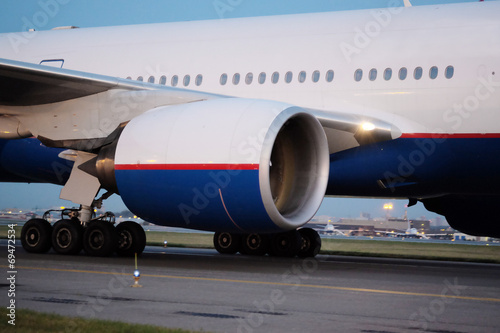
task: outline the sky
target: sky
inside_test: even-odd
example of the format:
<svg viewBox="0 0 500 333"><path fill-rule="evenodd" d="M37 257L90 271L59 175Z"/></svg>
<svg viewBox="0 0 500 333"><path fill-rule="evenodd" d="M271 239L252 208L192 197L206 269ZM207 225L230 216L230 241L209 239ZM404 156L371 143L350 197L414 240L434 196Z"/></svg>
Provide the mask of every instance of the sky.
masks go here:
<svg viewBox="0 0 500 333"><path fill-rule="evenodd" d="M379 8L387 7L391 4L403 5L403 0L103 0L2 0L0 6L0 33L25 31L30 28L45 30L60 26L90 27L214 19L219 19L256 16ZM58 199L61 187L47 184L12 184L0 183L0 208L19 208L28 209L58 206L73 207L73 203ZM385 216L383 205L391 201L394 206L392 213L395 217L404 215L406 200L326 198L317 215L327 215L333 217L359 217L361 212L368 212L374 217ZM428 212L421 203L408 209L408 217L413 218L425 217L434 218L439 215ZM105 201L105 209L117 212L127 209L119 197L115 195ZM412 0L413 6L463 2L476 2L469 0Z"/></svg>

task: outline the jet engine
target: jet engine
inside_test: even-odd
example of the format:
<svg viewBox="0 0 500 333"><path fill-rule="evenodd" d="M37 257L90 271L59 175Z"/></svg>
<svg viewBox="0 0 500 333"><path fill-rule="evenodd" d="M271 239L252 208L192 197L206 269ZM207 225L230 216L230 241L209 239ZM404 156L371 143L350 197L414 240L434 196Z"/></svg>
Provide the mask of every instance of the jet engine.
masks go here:
<svg viewBox="0 0 500 333"><path fill-rule="evenodd" d="M329 157L327 140L323 128L315 117L298 107L276 102L246 99L227 98L155 108L133 119L127 124L114 144L102 150L97 163L101 183L107 187L116 189L129 209L146 220L156 224L212 231L248 232L272 232L296 229L310 220L319 208L325 193L329 171Z"/></svg>

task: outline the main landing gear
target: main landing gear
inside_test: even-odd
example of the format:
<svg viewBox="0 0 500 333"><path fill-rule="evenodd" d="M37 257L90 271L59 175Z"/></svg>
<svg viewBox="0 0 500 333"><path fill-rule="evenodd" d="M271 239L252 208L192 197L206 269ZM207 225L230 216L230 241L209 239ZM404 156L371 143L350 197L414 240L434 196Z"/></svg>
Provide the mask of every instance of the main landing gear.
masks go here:
<svg viewBox="0 0 500 333"><path fill-rule="evenodd" d="M267 253L271 256L286 257L293 257L297 256L301 258L314 257L318 254L321 248L321 239L318 233L314 230L310 228L301 228L301 229L275 234L239 234L224 232L216 232L214 236L214 246L217 251L222 254L234 254L238 252L245 255L263 256Z"/></svg>
<svg viewBox="0 0 500 333"><path fill-rule="evenodd" d="M51 247L59 254L78 254L83 249L88 255L101 257L110 256L115 252L121 256L131 256L142 253L146 244L146 236L144 230L138 223L130 221L120 223L115 227L115 218L113 214L108 212L98 217L91 218L86 222L82 222L82 216L91 215L90 207L83 207L79 209L48 210L41 219L32 219L26 222L21 231L21 242L23 247L27 252L36 253L44 253L49 251ZM52 226L48 221L51 212L61 212L61 219Z"/></svg>

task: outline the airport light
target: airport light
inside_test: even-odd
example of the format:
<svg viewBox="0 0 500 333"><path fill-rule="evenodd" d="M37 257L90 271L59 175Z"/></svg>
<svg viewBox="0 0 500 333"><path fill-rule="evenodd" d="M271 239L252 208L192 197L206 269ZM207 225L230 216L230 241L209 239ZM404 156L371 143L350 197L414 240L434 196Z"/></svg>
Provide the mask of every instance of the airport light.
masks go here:
<svg viewBox="0 0 500 333"><path fill-rule="evenodd" d="M167 248L167 244L168 244L167 240L164 240L163 245L164 243L164 248Z"/></svg>
<svg viewBox="0 0 500 333"><path fill-rule="evenodd" d="M140 274L139 270L136 269L134 272L134 284L130 287L141 287L143 286L139 284Z"/></svg>
<svg viewBox="0 0 500 333"><path fill-rule="evenodd" d="M139 284L140 275L140 271L138 270L137 259L137 253L135 253L135 269L133 274L134 278L134 284L130 286L133 287L141 287L143 286Z"/></svg>
<svg viewBox="0 0 500 333"><path fill-rule="evenodd" d="M393 210L393 204L391 203L387 203L385 204L384 204L383 208L386 212L386 219L389 219L390 215L390 211Z"/></svg>

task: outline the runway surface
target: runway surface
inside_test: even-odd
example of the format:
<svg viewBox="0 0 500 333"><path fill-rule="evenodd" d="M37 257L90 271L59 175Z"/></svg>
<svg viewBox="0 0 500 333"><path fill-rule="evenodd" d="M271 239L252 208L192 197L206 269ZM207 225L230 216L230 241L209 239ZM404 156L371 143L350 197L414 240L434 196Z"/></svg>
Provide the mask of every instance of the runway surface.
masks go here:
<svg viewBox="0 0 500 333"><path fill-rule="evenodd" d="M364 332L368 333L397 332L498 332L500 328L500 265L474 264L331 256L319 256L315 259L294 259L263 257L225 256L210 250L148 247L138 261L142 288L133 288L134 258L93 258L82 255L66 256L51 253L40 255L26 253L18 243L16 249L16 307L56 313L73 317L97 318L213 332ZM6 276L8 270L6 241L2 239L0 265ZM1 284L1 306L7 306L9 284L4 278ZM70 320L66 331L74 332L76 328Z"/></svg>

